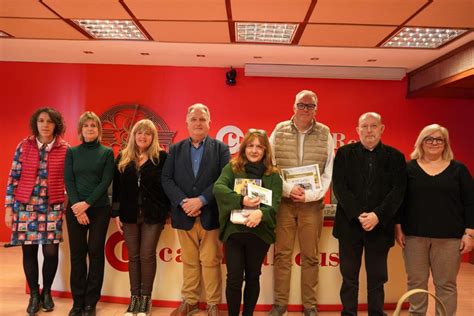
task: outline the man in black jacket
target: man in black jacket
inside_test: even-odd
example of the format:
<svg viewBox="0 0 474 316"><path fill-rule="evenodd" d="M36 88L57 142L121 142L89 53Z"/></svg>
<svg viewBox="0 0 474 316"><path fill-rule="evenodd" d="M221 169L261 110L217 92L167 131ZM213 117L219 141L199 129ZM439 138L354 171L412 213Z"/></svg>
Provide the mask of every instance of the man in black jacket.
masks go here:
<svg viewBox="0 0 474 316"><path fill-rule="evenodd" d="M177 230L182 252L183 271L182 304L172 312L171 316L186 316L198 312L198 302L200 295L200 284L202 279L205 287L209 316L214 316L218 314L217 305L221 300L221 275L220 262L222 258L221 247L218 237L219 229L218 209L213 193L213 184L218 178L224 166L229 162L230 153L227 145L208 136L210 117L209 109L204 104L194 104L188 108L187 117L187 126L190 137L171 146L163 169L162 180L163 187L171 203L171 226Z"/></svg>
<svg viewBox="0 0 474 316"><path fill-rule="evenodd" d="M394 217L403 200L406 184L406 166L403 154L394 148L383 144L380 140L384 129L380 114L369 112L362 115L359 119L357 130L360 138L359 142L343 146L338 151L335 158L333 176L334 192L338 202L333 234L339 241L340 270L343 278L340 295L343 308L341 315L357 315L359 280L362 252L364 252L367 276L368 316L384 315L384 283L388 280L387 267L387 258L389 250L394 244Z"/></svg>

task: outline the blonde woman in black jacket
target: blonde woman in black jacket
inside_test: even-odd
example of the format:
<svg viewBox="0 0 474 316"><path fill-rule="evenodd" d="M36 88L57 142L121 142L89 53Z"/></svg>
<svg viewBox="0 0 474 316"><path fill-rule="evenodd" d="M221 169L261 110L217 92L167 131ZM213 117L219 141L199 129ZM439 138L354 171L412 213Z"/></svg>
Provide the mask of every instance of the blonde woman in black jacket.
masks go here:
<svg viewBox="0 0 474 316"><path fill-rule="evenodd" d="M169 202L162 188L161 181L162 168L167 156L166 152L162 150L159 144L157 130L152 121L145 119L139 121L135 124L129 137L127 145L117 158L113 186L113 212L118 230L123 233L129 256L129 267L131 294L130 304L124 315L129 316L135 315L142 316L149 315L151 307L151 295L156 269L156 247L169 211Z"/></svg>

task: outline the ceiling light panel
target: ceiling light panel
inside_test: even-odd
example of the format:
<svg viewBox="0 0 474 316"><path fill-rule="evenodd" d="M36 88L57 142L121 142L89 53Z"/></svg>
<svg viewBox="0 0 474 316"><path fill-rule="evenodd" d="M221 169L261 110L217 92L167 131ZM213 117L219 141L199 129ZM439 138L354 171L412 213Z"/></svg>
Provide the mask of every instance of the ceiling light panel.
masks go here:
<svg viewBox="0 0 474 316"><path fill-rule="evenodd" d="M291 43L297 28L298 24L274 23L262 23L236 22L236 42L270 43L289 44Z"/></svg>
<svg viewBox="0 0 474 316"><path fill-rule="evenodd" d="M445 44L453 40L466 32L466 29L453 29L433 28L411 27L404 27L404 28L387 41L386 43L381 46L386 47L413 48L426 48L433 49Z"/></svg>
<svg viewBox="0 0 474 316"><path fill-rule="evenodd" d="M133 21L129 20L103 20L73 19L72 21L75 23L93 37L97 39L131 40L147 40L146 36L144 35Z"/></svg>

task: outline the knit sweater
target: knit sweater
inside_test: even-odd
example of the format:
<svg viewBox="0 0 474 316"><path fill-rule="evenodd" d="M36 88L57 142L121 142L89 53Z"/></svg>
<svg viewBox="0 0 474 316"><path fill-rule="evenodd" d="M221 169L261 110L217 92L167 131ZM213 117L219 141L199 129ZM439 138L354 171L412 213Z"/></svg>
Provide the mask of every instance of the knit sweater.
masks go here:
<svg viewBox="0 0 474 316"><path fill-rule="evenodd" d="M111 205L107 194L107 190L112 181L114 173L114 158L112 149L101 145L98 141L88 142L84 142L80 145L69 149L66 154L65 167L65 180L66 188L71 205L79 202L84 201L92 207L101 207Z"/></svg>
<svg viewBox="0 0 474 316"><path fill-rule="evenodd" d="M245 172L234 174L230 163L224 167L220 176L214 185L213 192L217 202L219 211L220 237L221 241L226 241L231 234L242 232L249 232L255 234L268 244L274 243L275 239L276 213L280 204L282 188L282 181L278 173L274 173L262 176L262 186L268 189L272 190L272 207L261 203L260 208L263 214L260 224L253 228L238 224L233 224L230 220L231 211L237 209L242 209L241 202L241 195L234 191L234 183L236 178L249 178Z"/></svg>

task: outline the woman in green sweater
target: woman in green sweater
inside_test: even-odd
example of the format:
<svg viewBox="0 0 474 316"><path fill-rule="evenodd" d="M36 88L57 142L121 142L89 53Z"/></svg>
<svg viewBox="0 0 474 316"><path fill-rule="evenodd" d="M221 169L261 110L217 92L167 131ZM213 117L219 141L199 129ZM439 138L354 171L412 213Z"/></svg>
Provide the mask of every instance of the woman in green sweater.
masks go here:
<svg viewBox="0 0 474 316"><path fill-rule="evenodd" d="M114 170L114 159L113 150L100 144L102 129L100 119L95 113L88 111L81 115L78 125L78 135L83 144L69 149L66 154L65 169L65 183L69 201L66 213L66 218L69 238L71 267L70 284L74 303L69 315L74 316L78 315L91 316L95 315L95 307L100 298L104 272L104 247L107 230L111 213L110 202L107 194L107 190L113 178ZM89 267L87 267L87 255L89 259Z"/></svg>
<svg viewBox="0 0 474 316"><path fill-rule="evenodd" d="M224 243L227 268L226 296L229 315L234 316L239 315L242 292L242 285L245 277L245 284L243 306L243 316L252 315L259 296L260 288L259 281L262 263L270 246L275 240L276 213L281 200L282 182L277 170L273 165L271 149L267 135L263 130L250 129L242 141L238 155L225 166L219 178L214 185L214 193L219 209L220 231L220 238ZM247 188L239 188L239 183L250 183L259 185L272 191L272 197L271 206L262 203L259 197L253 198L247 195ZM242 222L231 218L232 210L246 210Z"/></svg>

